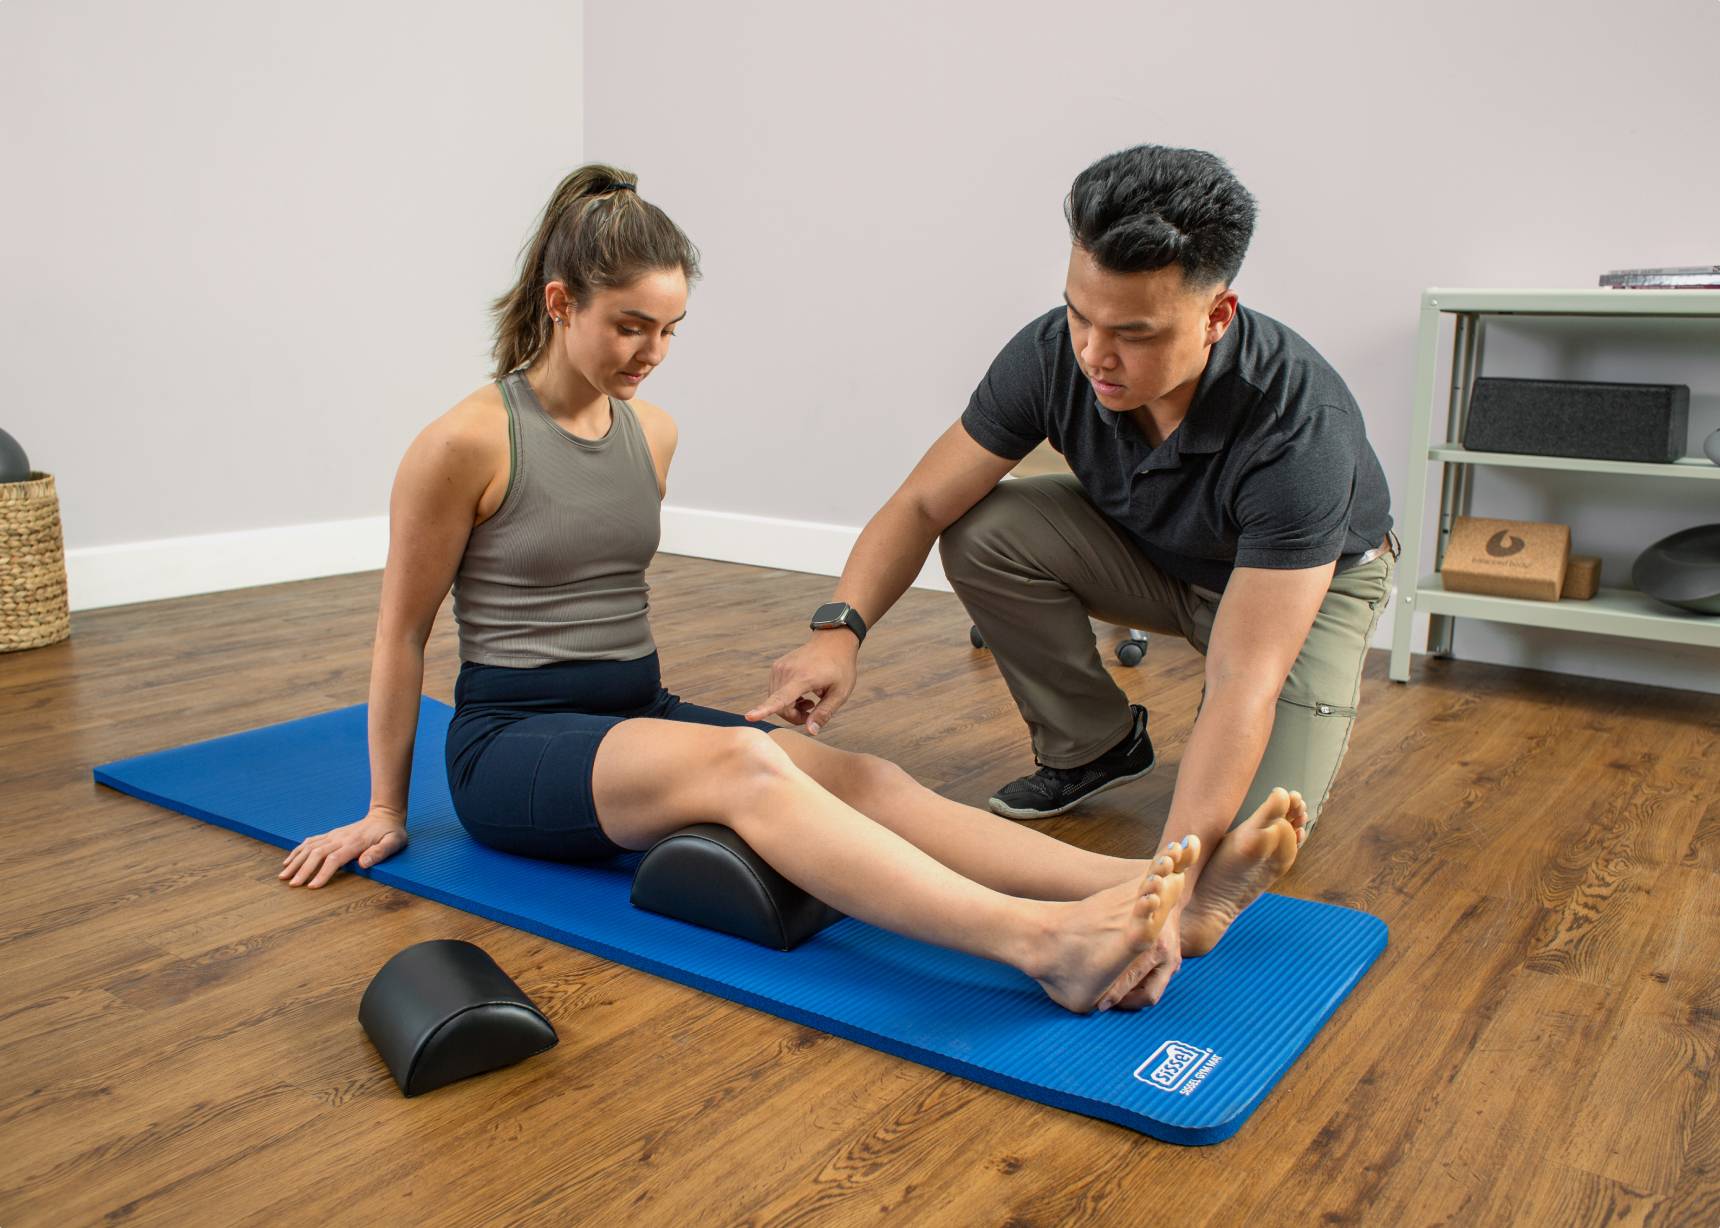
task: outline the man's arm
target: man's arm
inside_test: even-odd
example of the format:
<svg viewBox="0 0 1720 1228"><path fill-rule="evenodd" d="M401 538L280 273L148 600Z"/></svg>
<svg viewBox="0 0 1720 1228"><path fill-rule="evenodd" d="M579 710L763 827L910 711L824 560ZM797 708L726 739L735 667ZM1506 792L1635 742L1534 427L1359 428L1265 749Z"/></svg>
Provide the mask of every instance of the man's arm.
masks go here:
<svg viewBox="0 0 1720 1228"><path fill-rule="evenodd" d="M1018 463L981 447L958 420L934 443L890 500L870 519L850 554L833 597L852 606L872 629L917 576L938 536L982 498ZM747 714L748 720L779 716L816 734L840 708L853 689L859 641L848 629L814 631L806 643L773 664L770 695Z"/></svg>
<svg viewBox="0 0 1720 1228"><path fill-rule="evenodd" d="M1186 870L1181 902L1171 913L1147 958L1154 966L1133 990L1122 996L1119 1004L1131 1008L1155 1004L1181 964L1180 914L1196 887L1202 865L1227 831L1253 781L1272 731L1277 697L1309 633L1335 572L1335 562L1314 568L1287 570L1239 567L1233 571L1220 604L1206 658L1206 694L1181 762L1165 832L1166 844L1193 833L1201 842L1202 858Z"/></svg>
<svg viewBox="0 0 1720 1228"><path fill-rule="evenodd" d="M1218 610L1206 658L1206 695L1182 759L1165 834L1168 842L1193 832L1209 853L1228 829L1253 781L1273 728L1276 702L1290 670L1301 651L1336 571L1334 563L1314 568L1289 570L1238 567L1233 571ZM1185 876L1185 895L1194 888L1201 867L1198 863Z"/></svg>

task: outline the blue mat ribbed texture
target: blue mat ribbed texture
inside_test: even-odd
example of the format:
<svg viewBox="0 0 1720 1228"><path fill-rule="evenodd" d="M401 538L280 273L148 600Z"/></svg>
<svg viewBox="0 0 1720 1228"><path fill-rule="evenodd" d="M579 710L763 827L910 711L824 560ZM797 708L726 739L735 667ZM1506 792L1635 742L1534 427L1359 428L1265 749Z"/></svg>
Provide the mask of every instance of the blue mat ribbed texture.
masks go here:
<svg viewBox="0 0 1720 1228"><path fill-rule="evenodd" d="M637 855L594 866L568 866L515 857L478 846L453 816L441 762L449 708L424 699L414 760L408 849L364 874L375 880L1020 1096L1108 1120L1178 1144L1211 1144L1234 1134L1386 946L1385 924L1367 913L1269 894L1244 913L1212 956L1186 962L1162 1003L1147 1011L1078 1017L1051 1004L1031 981L1008 967L907 939L851 919L839 922L793 952L781 953L634 909L627 898ZM106 765L94 773L103 785L282 847L363 815L369 794L365 707L360 706Z"/></svg>

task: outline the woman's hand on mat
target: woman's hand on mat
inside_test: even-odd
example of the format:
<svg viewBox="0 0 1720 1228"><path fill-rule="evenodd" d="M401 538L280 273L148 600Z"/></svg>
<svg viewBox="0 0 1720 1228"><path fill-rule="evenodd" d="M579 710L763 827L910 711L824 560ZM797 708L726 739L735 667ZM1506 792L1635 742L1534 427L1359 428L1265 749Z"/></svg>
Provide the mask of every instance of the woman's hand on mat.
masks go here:
<svg viewBox="0 0 1720 1228"><path fill-rule="evenodd" d="M369 868L405 847L408 841L404 817L390 808L374 807L362 820L307 839L288 854L279 877L292 886L323 887L343 865L356 858L360 867Z"/></svg>
<svg viewBox="0 0 1720 1228"><path fill-rule="evenodd" d="M857 673L858 641L845 628L815 632L806 643L773 663L770 695L746 714L747 720L760 720L778 716L816 736L841 707L854 689Z"/></svg>

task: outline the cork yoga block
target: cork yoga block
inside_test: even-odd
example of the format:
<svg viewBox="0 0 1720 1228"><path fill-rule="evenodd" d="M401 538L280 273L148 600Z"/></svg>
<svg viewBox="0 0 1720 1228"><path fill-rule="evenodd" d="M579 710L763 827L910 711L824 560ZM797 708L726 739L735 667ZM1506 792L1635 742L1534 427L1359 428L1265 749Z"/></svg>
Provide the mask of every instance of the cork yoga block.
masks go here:
<svg viewBox="0 0 1720 1228"><path fill-rule="evenodd" d="M1571 555L1567 565L1560 599L1588 600L1593 598L1599 590L1601 561L1597 556Z"/></svg>
<svg viewBox="0 0 1720 1228"><path fill-rule="evenodd" d="M1564 525L1459 516L1452 529L1440 573L1447 591L1557 602L1560 597L1570 553L1570 530Z"/></svg>

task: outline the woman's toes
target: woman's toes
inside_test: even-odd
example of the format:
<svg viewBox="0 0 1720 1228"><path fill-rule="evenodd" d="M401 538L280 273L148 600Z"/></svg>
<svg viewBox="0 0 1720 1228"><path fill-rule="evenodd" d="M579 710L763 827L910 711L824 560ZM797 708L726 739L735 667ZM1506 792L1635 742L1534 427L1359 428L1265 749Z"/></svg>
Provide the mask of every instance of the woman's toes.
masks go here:
<svg viewBox="0 0 1720 1228"><path fill-rule="evenodd" d="M1155 860L1152 867L1153 871L1164 876L1184 871L1197 860L1200 846L1198 838L1192 834L1167 844L1164 851Z"/></svg>

